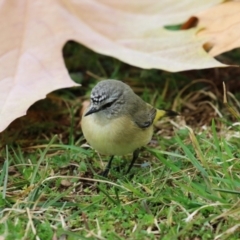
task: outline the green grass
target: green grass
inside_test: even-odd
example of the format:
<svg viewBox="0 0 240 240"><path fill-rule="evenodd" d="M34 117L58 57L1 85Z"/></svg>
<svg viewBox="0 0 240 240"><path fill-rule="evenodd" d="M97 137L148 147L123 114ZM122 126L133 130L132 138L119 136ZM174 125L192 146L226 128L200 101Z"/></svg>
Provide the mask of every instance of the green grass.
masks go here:
<svg viewBox="0 0 240 240"><path fill-rule="evenodd" d="M197 236L203 239L239 239L240 210L239 205L240 185L239 174L240 170L239 155L240 144L236 145L223 137L219 138L214 137L215 125L197 136L187 129L177 131L172 140L160 139L160 144L164 141L165 149L172 148L174 151L163 151L159 148L149 148L142 152L141 161L151 161L150 167L135 166L133 170L134 176L125 176L126 167L121 169L119 173L112 170L110 179L103 179L94 172L101 169L99 158L93 151L71 146L56 143L59 139L53 138L47 146L40 146L31 154L26 155L21 149L15 150L10 148L5 150L5 159L0 178L1 188L1 194L0 231L1 235L7 235L6 239L21 239L25 236L29 239L51 239L55 236L67 235L69 239L192 239ZM176 146L171 146L174 141Z"/></svg>
<svg viewBox="0 0 240 240"><path fill-rule="evenodd" d="M1 165L0 178L0 235L7 239L69 239L165 239L240 239L240 156L239 125L232 125L234 120L218 99L211 96L200 101L209 101L218 108L224 116L221 120L216 114L206 119L206 124L204 128L197 124L200 119L191 120L193 116L182 99L192 92L204 89L208 91L208 86L201 82L196 84L186 93L180 96L176 94L186 85L187 75L166 73L155 70L143 70L131 67L109 58L104 58L81 48L80 50L74 45L75 56L68 55L72 48L66 50L65 55L67 64L72 73L83 86L79 98L79 89L62 90L55 93L53 98L40 102L29 111L35 114L40 110L47 113L43 119L35 115L30 125L24 124L27 119L20 123L22 127L16 129L12 126L0 136L1 144L0 161ZM79 65L98 76L125 79L143 99L156 106L170 108L173 102L177 102L176 110L183 112L185 116L174 119L164 119L158 124L151 144L142 150L140 158L128 176L125 173L132 156L115 157L109 179L104 179L98 175L104 167L109 157L100 156L93 150L87 147L79 126L79 107L95 81L93 75L89 75L79 69ZM76 62L77 56L86 58L85 63ZM188 102L195 106L201 107L195 99ZM205 110L212 114L207 104ZM175 101L176 95L179 101Z"/></svg>

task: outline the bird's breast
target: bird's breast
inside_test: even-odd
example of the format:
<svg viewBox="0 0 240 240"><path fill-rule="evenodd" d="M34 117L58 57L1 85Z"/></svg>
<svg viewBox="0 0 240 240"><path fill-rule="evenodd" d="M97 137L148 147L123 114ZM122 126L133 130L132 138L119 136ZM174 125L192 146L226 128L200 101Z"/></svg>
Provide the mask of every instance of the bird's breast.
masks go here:
<svg viewBox="0 0 240 240"><path fill-rule="evenodd" d="M130 117L124 116L116 118L109 119L103 115L99 112L100 113L95 113L82 118L82 130L85 137L88 142L94 149L103 154L112 155L123 155L132 152L138 148L147 144L151 139L153 132L153 126L143 129L139 128Z"/></svg>

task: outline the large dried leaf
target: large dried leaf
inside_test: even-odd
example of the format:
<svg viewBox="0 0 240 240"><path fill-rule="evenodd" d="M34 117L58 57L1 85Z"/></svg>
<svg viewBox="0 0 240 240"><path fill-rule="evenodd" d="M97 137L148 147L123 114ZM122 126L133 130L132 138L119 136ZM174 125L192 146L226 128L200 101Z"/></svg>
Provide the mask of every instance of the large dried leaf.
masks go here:
<svg viewBox="0 0 240 240"><path fill-rule="evenodd" d="M1 0L0 5L0 64L1 68L0 75L0 132L14 119L25 114L28 107L37 100L44 98L47 93L57 89L76 85L69 77L63 61L61 51L64 44L69 40L76 40L99 53L109 55L136 66L144 68L157 68L172 71L179 71L189 69L197 69L224 66L212 58L201 48L205 40L195 36L195 29L174 32L165 30L162 26L182 23L193 14L208 8L222 0L203 0L199 1L185 0L121 0L117 1L109 0L37 0L31 1Z"/></svg>
<svg viewBox="0 0 240 240"><path fill-rule="evenodd" d="M197 15L199 22L198 26L200 29L198 36L204 38L207 43L207 48L211 48L210 53L213 57L227 51L240 47L240 0L236 1L230 1L213 7Z"/></svg>

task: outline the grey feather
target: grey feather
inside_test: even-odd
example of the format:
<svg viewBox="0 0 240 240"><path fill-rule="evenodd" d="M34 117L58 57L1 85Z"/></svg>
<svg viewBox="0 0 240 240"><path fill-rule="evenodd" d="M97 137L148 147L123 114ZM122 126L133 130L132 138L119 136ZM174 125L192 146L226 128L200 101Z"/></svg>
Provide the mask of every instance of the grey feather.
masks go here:
<svg viewBox="0 0 240 240"><path fill-rule="evenodd" d="M156 109L152 108L151 109L143 110L138 111L133 117L134 120L135 118L135 122L140 128L144 128L143 129L148 127L151 126L154 120L156 113Z"/></svg>

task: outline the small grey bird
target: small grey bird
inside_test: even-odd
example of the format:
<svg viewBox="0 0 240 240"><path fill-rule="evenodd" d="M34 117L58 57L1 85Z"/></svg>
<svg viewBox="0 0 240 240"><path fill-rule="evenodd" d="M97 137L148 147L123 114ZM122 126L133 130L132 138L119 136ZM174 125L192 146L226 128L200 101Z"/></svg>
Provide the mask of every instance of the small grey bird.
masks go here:
<svg viewBox="0 0 240 240"><path fill-rule="evenodd" d="M133 152L133 157L128 169L127 173L130 171L139 154L139 148L149 143L153 134L153 124L161 118L165 116L174 116L178 115L176 112L157 109L143 101L139 96L135 94L131 88L126 84L117 80L102 80L92 89L91 96L91 104L84 112L81 124L83 133L88 143L101 154L112 155L102 175L107 176L111 166L114 155L124 155Z"/></svg>

